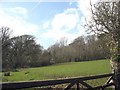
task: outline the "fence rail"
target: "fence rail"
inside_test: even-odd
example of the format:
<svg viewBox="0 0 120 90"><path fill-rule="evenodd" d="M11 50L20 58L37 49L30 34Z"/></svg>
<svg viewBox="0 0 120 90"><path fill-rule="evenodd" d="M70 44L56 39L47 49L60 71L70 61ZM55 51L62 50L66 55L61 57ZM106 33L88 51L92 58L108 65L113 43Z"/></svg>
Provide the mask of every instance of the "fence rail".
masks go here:
<svg viewBox="0 0 120 90"><path fill-rule="evenodd" d="M20 82L15 82L7 83L9 82L5 83L1 83L0 84L2 84L2 90L15 89L31 88L36 87L49 86L61 84L66 84L66 83L70 84L65 88L65 90L69 90L72 86L76 84L77 86L77 90L80 90L80 84L81 84L87 88L85 89L93 89L91 90L96 89L102 89L102 90L106 88L107 87L114 85L114 83L110 82L113 78L114 80L114 74L110 73L112 74L106 74L91 76L81 77L69 78L65 79L51 80L38 81L34 81ZM84 81L96 79L105 78L107 77L110 77L105 84L101 86L93 87L85 82Z"/></svg>

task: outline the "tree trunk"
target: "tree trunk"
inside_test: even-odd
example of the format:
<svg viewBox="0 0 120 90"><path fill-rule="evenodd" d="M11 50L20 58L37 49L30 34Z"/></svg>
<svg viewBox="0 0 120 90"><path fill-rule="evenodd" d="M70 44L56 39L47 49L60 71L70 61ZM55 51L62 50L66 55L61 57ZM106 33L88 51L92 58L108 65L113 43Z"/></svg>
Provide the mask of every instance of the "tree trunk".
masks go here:
<svg viewBox="0 0 120 90"><path fill-rule="evenodd" d="M117 20L118 20L117 23L118 21L117 34L116 32L117 39L116 37L117 41L117 63L116 61L117 65L117 66L115 70L115 83L116 87L115 90L120 90L120 8L119 10L120 6L120 0L118 3L118 13L117 17L118 15Z"/></svg>
<svg viewBox="0 0 120 90"><path fill-rule="evenodd" d="M116 87L115 90L120 90L120 41L118 41L118 55L117 62L117 66L115 70L115 83Z"/></svg>
<svg viewBox="0 0 120 90"><path fill-rule="evenodd" d="M118 70L115 70L115 90L120 90L120 69L116 69Z"/></svg>
<svg viewBox="0 0 120 90"><path fill-rule="evenodd" d="M119 75L120 69L120 63L119 63L116 61L113 60L113 58L110 62L112 68L112 72L116 73L115 74L115 82L114 80L115 86L115 90L120 90L120 73Z"/></svg>

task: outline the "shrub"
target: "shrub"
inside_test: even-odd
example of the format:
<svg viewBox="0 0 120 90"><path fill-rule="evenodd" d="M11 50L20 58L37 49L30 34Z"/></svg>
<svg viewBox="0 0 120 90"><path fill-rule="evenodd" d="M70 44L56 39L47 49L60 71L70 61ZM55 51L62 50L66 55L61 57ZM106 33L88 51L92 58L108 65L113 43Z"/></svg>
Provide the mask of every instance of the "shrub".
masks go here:
<svg viewBox="0 0 120 90"><path fill-rule="evenodd" d="M10 76L10 72L6 72L5 71L4 76Z"/></svg>
<svg viewBox="0 0 120 90"><path fill-rule="evenodd" d="M113 62L114 61L120 62L120 55L113 55L112 58Z"/></svg>

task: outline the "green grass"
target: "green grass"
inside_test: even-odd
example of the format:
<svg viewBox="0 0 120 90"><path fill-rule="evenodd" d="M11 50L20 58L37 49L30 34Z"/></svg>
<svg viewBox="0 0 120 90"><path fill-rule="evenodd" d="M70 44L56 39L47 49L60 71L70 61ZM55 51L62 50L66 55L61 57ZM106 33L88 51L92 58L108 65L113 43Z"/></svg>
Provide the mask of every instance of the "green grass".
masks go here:
<svg viewBox="0 0 120 90"><path fill-rule="evenodd" d="M110 60L98 60L100 61L95 61L79 62L73 62L58 64L53 65L49 66L42 67L32 68L19 69L19 72L11 72L11 76L5 76L2 74L3 77L2 78L3 82L7 82L22 81L38 80L52 79L65 78L72 77L87 76L100 74L109 73L111 72L109 61ZM28 74L25 74L26 73Z"/></svg>

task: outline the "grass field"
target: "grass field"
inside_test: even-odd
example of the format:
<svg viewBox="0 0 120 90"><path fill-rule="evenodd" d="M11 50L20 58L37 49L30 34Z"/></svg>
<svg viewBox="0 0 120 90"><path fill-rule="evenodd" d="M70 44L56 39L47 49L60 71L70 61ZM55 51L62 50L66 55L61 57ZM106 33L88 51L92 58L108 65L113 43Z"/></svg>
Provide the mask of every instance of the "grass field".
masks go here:
<svg viewBox="0 0 120 90"><path fill-rule="evenodd" d="M32 68L19 69L19 72L11 72L11 76L7 76L1 75L3 76L2 78L3 82L8 82L19 81L23 81L38 80L53 79L64 78L73 77L84 76L95 75L99 74L110 73L111 71L110 67L109 60L98 60L100 61L95 61L79 62L73 62L58 64L53 65L49 66L42 67Z"/></svg>

